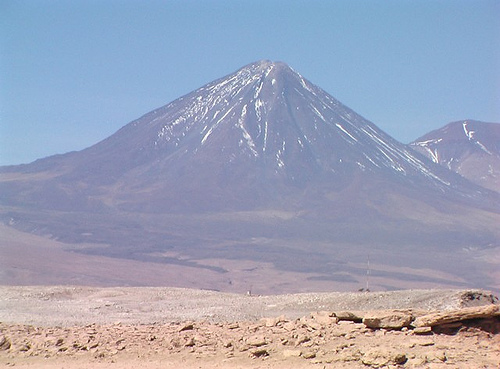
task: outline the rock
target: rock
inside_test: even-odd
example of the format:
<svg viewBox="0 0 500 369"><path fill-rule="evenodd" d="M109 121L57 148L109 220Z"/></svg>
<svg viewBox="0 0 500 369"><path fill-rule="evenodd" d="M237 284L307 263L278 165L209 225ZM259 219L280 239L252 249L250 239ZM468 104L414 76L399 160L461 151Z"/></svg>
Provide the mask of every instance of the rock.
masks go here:
<svg viewBox="0 0 500 369"><path fill-rule="evenodd" d="M307 321L304 325L310 330L320 330L325 326L317 322L313 321Z"/></svg>
<svg viewBox="0 0 500 369"><path fill-rule="evenodd" d="M442 351L441 352L429 353L427 356L427 360L433 362L445 362L447 361L447 357L446 352Z"/></svg>
<svg viewBox="0 0 500 369"><path fill-rule="evenodd" d="M306 359L311 359L316 357L316 352L312 351L302 352L302 357Z"/></svg>
<svg viewBox="0 0 500 369"><path fill-rule="evenodd" d="M432 328L430 327L418 327L414 329L413 328L413 333L419 335L423 335L432 334Z"/></svg>
<svg viewBox="0 0 500 369"><path fill-rule="evenodd" d="M321 312L316 312L311 314L311 318L317 323L323 326L328 326L333 324L337 324L339 320L335 315L335 313L324 311L319 311Z"/></svg>
<svg viewBox="0 0 500 369"><path fill-rule="evenodd" d="M491 344L488 340L482 340L478 342L478 345L479 347L488 348L492 345Z"/></svg>
<svg viewBox="0 0 500 369"><path fill-rule="evenodd" d="M257 347L263 346L267 344L265 337L261 336L252 336L248 338L245 340L246 344L250 346Z"/></svg>
<svg viewBox="0 0 500 369"><path fill-rule="evenodd" d="M296 345L297 346L299 345L310 341L310 337L308 336L303 335L299 335L297 338Z"/></svg>
<svg viewBox="0 0 500 369"><path fill-rule="evenodd" d="M362 322L363 317L363 313L362 312L352 311L341 311L337 312L334 312L334 315L341 321L347 321Z"/></svg>
<svg viewBox="0 0 500 369"><path fill-rule="evenodd" d="M31 344L29 343L25 343L23 344L19 347L19 351L24 352L29 351L31 348Z"/></svg>
<svg viewBox="0 0 500 369"><path fill-rule="evenodd" d="M372 349L364 353L361 359L363 364L377 368L392 365L399 365L404 364L407 360L406 354L397 352L387 351L381 348Z"/></svg>
<svg viewBox="0 0 500 369"><path fill-rule="evenodd" d="M248 345L244 344L239 347L239 351L242 352L248 351L251 347Z"/></svg>
<svg viewBox="0 0 500 369"><path fill-rule="evenodd" d="M283 324L283 328L288 331L294 331L296 328L296 324L292 322L287 322Z"/></svg>
<svg viewBox="0 0 500 369"><path fill-rule="evenodd" d="M427 358L423 357L416 357L414 358L409 358L405 364L410 368L416 368L423 367L426 363L427 365L428 361Z"/></svg>
<svg viewBox="0 0 500 369"><path fill-rule="evenodd" d="M486 305L488 306L471 307L455 310L428 314L415 319L412 324L415 327L429 327L462 321L468 319L485 318L489 318L500 315L499 306L497 305Z"/></svg>
<svg viewBox="0 0 500 369"><path fill-rule="evenodd" d="M187 331L188 330L192 330L194 329L194 325L191 323L187 323L183 325L179 330L179 332Z"/></svg>
<svg viewBox="0 0 500 369"><path fill-rule="evenodd" d="M264 357L269 356L269 353L267 349L263 348L259 349L257 349L250 352L251 356L256 357Z"/></svg>
<svg viewBox="0 0 500 369"><path fill-rule="evenodd" d="M369 328L376 329L382 328L387 329L400 329L409 326L413 318L411 312L407 311L397 310L389 310L387 311L375 311L367 313L362 320L364 325Z"/></svg>
<svg viewBox="0 0 500 369"><path fill-rule="evenodd" d="M170 343L170 349L176 349L182 346L183 343L181 341L178 337L174 337L169 339Z"/></svg>
<svg viewBox="0 0 500 369"><path fill-rule="evenodd" d="M459 321L454 321L456 322L449 323L439 324L433 327L438 327L442 329L440 330L453 330L462 327L462 323ZM431 329L433 328L431 327L430 327Z"/></svg>
<svg viewBox="0 0 500 369"><path fill-rule="evenodd" d="M2 335L1 337L0 335L0 351L4 351L10 349L11 345L11 344L10 340L6 337Z"/></svg>
<svg viewBox="0 0 500 369"><path fill-rule="evenodd" d="M484 291L476 290L469 290L462 293L460 297L461 303L461 307L480 306L487 304L498 304L498 298L492 294L485 293Z"/></svg>
<svg viewBox="0 0 500 369"><path fill-rule="evenodd" d="M341 351L334 357L334 361L347 362L355 361L359 361L361 359L362 355L362 354L358 348L350 349L348 348Z"/></svg>

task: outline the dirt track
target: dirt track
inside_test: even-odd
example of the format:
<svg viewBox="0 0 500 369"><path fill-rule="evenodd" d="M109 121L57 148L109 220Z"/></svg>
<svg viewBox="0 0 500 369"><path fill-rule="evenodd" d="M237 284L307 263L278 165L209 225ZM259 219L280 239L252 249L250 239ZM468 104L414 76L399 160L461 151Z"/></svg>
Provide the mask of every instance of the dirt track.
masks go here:
<svg viewBox="0 0 500 369"><path fill-rule="evenodd" d="M369 329L363 323L343 320L339 321L333 312L390 309L411 309L421 314L426 311L459 309L466 306L491 304L492 297L479 291L455 291L431 290L365 293L321 293L269 296L249 296L194 290L163 288L15 287L0 287L0 366L13 366L23 368L147 368L326 368L404 367L427 368L487 368L500 366L500 337L494 325L482 326L471 324L440 332L436 330L417 335L413 329Z"/></svg>

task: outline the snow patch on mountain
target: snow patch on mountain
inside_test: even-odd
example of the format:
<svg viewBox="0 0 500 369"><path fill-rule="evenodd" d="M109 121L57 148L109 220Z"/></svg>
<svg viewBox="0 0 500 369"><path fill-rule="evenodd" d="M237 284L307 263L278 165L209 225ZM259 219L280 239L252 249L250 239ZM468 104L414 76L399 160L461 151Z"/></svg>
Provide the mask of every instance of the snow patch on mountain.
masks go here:
<svg viewBox="0 0 500 369"><path fill-rule="evenodd" d="M463 121L453 122L437 130L430 132L410 144L415 150L423 154L435 162L451 170L476 183L491 189L500 190L500 125L495 123L488 123L470 120Z"/></svg>

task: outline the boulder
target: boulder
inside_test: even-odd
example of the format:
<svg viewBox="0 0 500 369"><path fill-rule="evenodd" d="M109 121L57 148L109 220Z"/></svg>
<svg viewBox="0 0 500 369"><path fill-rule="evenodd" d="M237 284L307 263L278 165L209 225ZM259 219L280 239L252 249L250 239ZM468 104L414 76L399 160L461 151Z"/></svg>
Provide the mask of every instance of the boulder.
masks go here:
<svg viewBox="0 0 500 369"><path fill-rule="evenodd" d="M410 311L396 310L388 310L386 311L374 311L366 313L362 321L365 326L369 328L376 329L384 328L385 329L400 329L409 326L413 318L413 317Z"/></svg>
<svg viewBox="0 0 500 369"><path fill-rule="evenodd" d="M464 320L482 318L491 318L495 316L500 316L499 305L486 305L488 306L469 307L457 310L439 312L433 313L418 317L413 321L412 326L417 327L431 327L450 323L459 322Z"/></svg>
<svg viewBox="0 0 500 369"><path fill-rule="evenodd" d="M339 311L334 313L335 316L341 321L345 321L362 322L363 317L363 313L358 311Z"/></svg>

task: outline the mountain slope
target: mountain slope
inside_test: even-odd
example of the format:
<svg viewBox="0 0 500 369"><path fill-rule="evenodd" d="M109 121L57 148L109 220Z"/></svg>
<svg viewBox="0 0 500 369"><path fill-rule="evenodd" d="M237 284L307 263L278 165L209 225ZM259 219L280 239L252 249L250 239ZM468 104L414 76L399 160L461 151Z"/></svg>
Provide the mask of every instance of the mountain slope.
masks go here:
<svg viewBox="0 0 500 369"><path fill-rule="evenodd" d="M271 203L277 206L294 203L306 192L312 195L299 202L323 201L328 192L341 190L358 183L376 192L389 184L420 193L422 197L436 202L445 195L458 202L474 197L481 206L488 206L490 195L424 159L305 79L285 64L261 61L246 66L132 122L107 139L83 151L38 161L20 169L25 173L42 172L51 178L41 190L31 193L28 187L24 193L18 183L7 190L12 202L33 204L43 202L40 206L61 209L70 209L75 206L92 209L107 206L124 210L164 212L233 209L255 209ZM57 196L59 201L46 200ZM379 183L368 187L369 182Z"/></svg>
<svg viewBox="0 0 500 369"><path fill-rule="evenodd" d="M0 168L0 219L21 231L49 236L74 247L75 252L185 268L186 272L195 268L211 274L217 288L241 288L256 273L271 269L274 276L284 272L302 276L304 286L332 286L337 289L358 288L366 277L366 260L368 254L379 288L450 286L493 286L495 275L488 263L500 243L500 234L496 226L500 220L499 194L476 185L395 140L283 63L260 60L239 69L131 122L110 137L84 150L38 160L30 164ZM265 290L294 291L294 282L278 282L272 278L258 278L272 284ZM177 285L178 280L167 280L164 284Z"/></svg>
<svg viewBox="0 0 500 369"><path fill-rule="evenodd" d="M477 184L496 191L500 192L500 123L488 123L471 120L465 120L450 123L421 137L410 144L414 149L428 157L432 160L456 172Z"/></svg>

